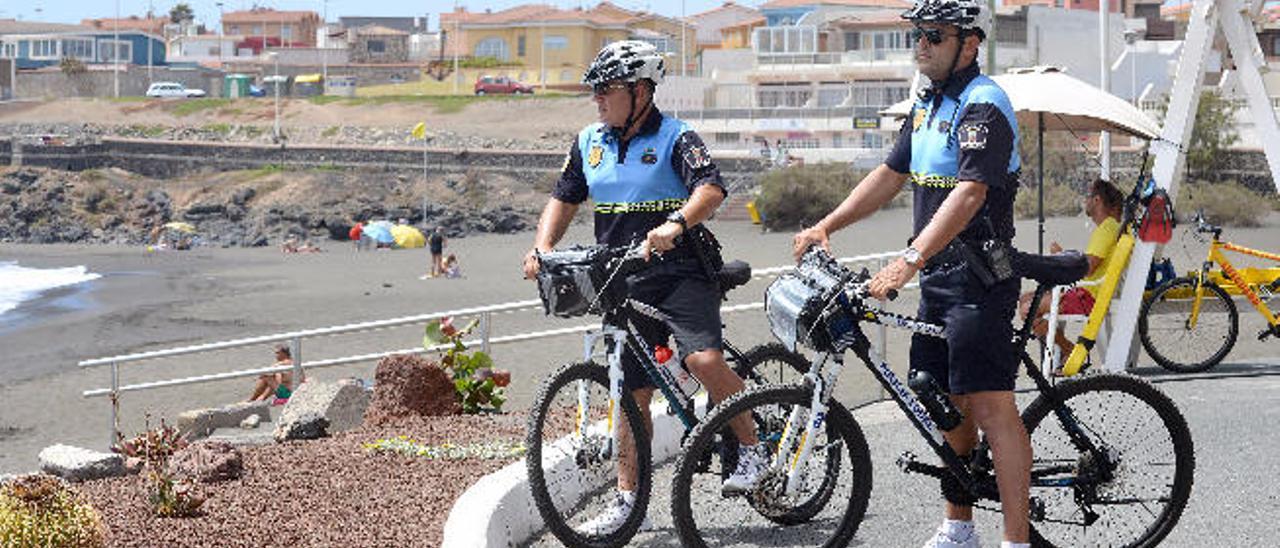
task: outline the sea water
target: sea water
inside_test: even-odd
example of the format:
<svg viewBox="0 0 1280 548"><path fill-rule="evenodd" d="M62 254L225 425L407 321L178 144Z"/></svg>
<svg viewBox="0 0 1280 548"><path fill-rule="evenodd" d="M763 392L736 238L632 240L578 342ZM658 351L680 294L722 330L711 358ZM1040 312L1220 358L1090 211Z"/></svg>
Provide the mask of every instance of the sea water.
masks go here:
<svg viewBox="0 0 1280 548"><path fill-rule="evenodd" d="M15 308L22 302L36 297L46 290L78 284L100 278L100 274L88 272L85 266L43 269L25 267L13 262L0 262L0 317Z"/></svg>

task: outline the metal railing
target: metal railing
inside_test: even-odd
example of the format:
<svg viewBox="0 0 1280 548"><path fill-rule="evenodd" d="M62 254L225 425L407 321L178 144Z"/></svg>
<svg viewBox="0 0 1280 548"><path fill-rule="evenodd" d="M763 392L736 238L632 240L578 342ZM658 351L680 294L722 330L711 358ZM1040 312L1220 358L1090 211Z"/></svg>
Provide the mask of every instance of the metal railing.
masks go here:
<svg viewBox="0 0 1280 548"><path fill-rule="evenodd" d="M582 332L599 327L598 323L496 337L492 336L492 318L495 313L506 313L541 308L541 300L527 300L381 320L290 332L84 360L78 363L80 368L110 367L110 382L108 387L85 390L81 394L83 398L109 397L111 405L111 443L116 443L119 427L119 406L121 393L212 382L292 370L296 384L302 381L305 370L374 361L396 354L418 354L449 348L450 344L355 355L309 362L303 360L302 343L305 339L371 331L407 325L420 324L445 317L479 317L478 338L463 342L468 346L479 345L481 350L488 353L492 345L516 343ZM209 352L283 341L290 343L293 364L240 370L120 385L120 366L126 363ZM837 259L844 264L875 263L877 267L898 256L898 252L886 252ZM788 265L753 270L753 279L774 277L795 267ZM722 313L733 313L764 308L763 301L722 307ZM880 347L883 351L887 343L886 329L880 326ZM907 288L915 288L918 284L912 283Z"/></svg>

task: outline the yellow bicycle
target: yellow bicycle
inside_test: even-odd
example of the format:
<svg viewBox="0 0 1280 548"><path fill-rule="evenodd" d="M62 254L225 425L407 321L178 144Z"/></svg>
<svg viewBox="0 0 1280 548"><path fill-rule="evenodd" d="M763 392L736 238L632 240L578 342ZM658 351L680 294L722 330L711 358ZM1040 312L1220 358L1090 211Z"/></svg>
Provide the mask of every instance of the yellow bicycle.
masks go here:
<svg viewBox="0 0 1280 548"><path fill-rule="evenodd" d="M1201 215L1197 215L1195 232L1202 234L1212 234L1212 240L1207 257L1199 271L1186 276L1173 279L1158 287L1144 303L1139 315L1138 330L1146 352L1161 366L1173 372L1202 372L1216 365L1230 352L1238 337L1239 317L1231 293L1243 295L1266 320L1267 327L1257 334L1260 341L1272 336L1280 336L1280 321L1266 303L1280 291L1280 268L1252 268L1236 269L1222 251L1230 251L1273 261L1280 262L1280 255L1249 248L1221 240L1222 228L1206 222ZM1220 270L1210 270L1216 262Z"/></svg>

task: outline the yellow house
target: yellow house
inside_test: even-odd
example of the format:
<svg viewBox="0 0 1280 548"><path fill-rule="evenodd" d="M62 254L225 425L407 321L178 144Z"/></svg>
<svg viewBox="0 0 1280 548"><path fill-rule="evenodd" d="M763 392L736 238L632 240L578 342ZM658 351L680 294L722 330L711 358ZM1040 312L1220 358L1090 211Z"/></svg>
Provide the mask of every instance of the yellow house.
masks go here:
<svg viewBox="0 0 1280 548"><path fill-rule="evenodd" d="M446 58L456 56L462 59L459 80L468 87L482 75L507 76L528 84L573 88L580 84L581 76L600 48L611 42L632 38L665 42L667 52L672 55L672 68L679 67L679 20L621 9L605 1L593 8L565 10L550 5L528 4L499 11L471 12L462 7L440 15L440 26L445 36L444 50ZM693 43L693 26L687 26L691 62Z"/></svg>

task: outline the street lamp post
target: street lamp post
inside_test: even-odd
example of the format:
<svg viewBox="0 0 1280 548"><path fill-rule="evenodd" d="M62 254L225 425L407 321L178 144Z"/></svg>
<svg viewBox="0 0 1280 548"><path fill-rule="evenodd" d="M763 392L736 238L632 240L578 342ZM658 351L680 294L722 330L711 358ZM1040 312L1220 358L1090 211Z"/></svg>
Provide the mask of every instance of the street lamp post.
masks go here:
<svg viewBox="0 0 1280 548"><path fill-rule="evenodd" d="M153 41L151 37L147 37L147 67L148 87L153 81L153 77L152 73L153 65L152 59L153 51ZM150 1L147 16L147 20L148 26L154 24L154 3Z"/></svg>
<svg viewBox="0 0 1280 548"><path fill-rule="evenodd" d="M113 96L119 99L119 49L120 51L119 37L120 1L116 0L115 5L115 17L113 21L113 43L111 48L113 65Z"/></svg>
<svg viewBox="0 0 1280 548"><path fill-rule="evenodd" d="M323 4L323 18L321 27L324 38L321 51L322 65L322 91L324 86L327 86L327 53L329 37L327 25L327 6L328 0L322 0Z"/></svg>
<svg viewBox="0 0 1280 548"><path fill-rule="evenodd" d="M223 51L225 48L225 26L223 22L224 15L224 2L217 2L216 5L219 10L219 39L218 43L219 63L219 68L221 69L223 58Z"/></svg>

